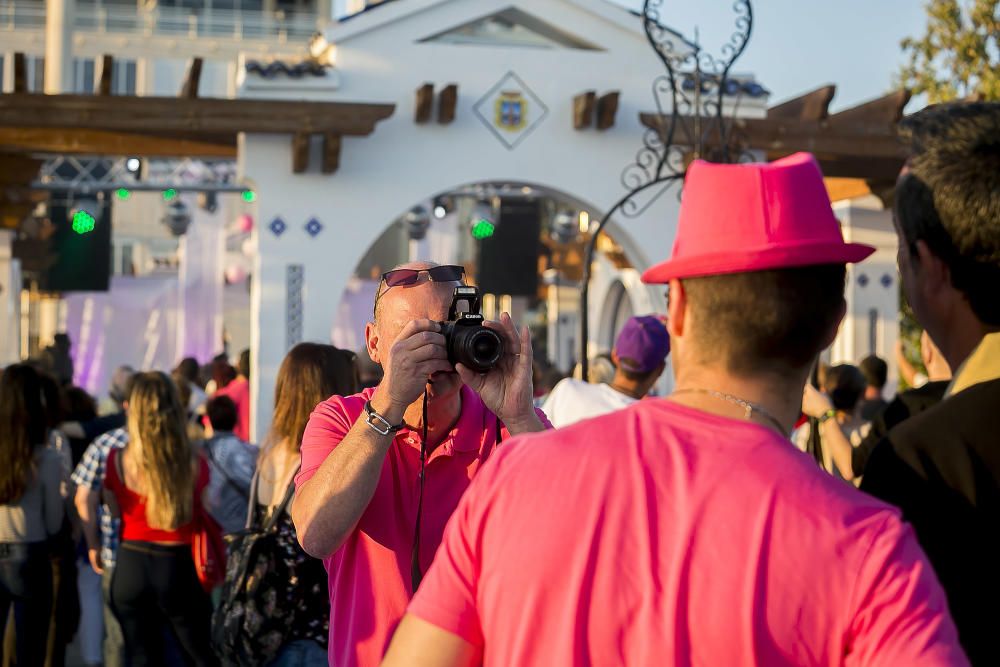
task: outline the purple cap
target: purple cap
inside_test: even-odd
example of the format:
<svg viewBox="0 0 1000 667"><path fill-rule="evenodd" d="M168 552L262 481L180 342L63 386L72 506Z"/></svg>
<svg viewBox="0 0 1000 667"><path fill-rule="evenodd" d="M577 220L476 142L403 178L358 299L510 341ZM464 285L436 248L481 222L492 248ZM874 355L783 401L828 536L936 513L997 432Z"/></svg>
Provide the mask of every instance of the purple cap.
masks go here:
<svg viewBox="0 0 1000 667"><path fill-rule="evenodd" d="M626 322L618 336L614 350L617 356L619 365L625 370L638 373L648 373L664 362L670 351L670 337L664 324L659 317L650 315L632 317Z"/></svg>

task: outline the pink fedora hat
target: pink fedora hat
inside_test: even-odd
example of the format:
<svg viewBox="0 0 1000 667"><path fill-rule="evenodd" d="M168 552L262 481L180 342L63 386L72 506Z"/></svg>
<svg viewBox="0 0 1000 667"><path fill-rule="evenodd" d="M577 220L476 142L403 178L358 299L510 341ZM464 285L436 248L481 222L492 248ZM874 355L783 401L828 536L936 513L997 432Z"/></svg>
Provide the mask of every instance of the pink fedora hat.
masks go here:
<svg viewBox="0 0 1000 667"><path fill-rule="evenodd" d="M844 242L839 223L833 213L818 164L809 153L797 153L771 163L715 164L699 160L691 163L684 183L677 234L671 258L647 270L641 278L645 283L664 283L674 279L812 265L860 262L875 251L871 246Z"/></svg>

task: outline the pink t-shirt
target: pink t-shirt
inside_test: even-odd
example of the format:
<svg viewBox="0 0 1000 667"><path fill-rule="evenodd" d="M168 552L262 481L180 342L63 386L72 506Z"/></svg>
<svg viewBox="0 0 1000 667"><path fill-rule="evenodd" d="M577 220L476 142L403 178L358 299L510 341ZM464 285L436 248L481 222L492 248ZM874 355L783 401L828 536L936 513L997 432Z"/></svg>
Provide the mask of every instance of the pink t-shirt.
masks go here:
<svg viewBox="0 0 1000 667"><path fill-rule="evenodd" d="M555 432L516 439L502 446L458 506L436 558L408 611L484 649L485 666L574 665L776 666L790 665L966 665L941 587L909 528L894 509L821 472L811 460L772 430L751 423L721 418L664 400L653 400Z"/></svg>
<svg viewBox="0 0 1000 667"><path fill-rule="evenodd" d="M328 662L337 667L378 665L411 596L411 555L417 511L420 433L404 429L398 433L387 454L375 493L352 535L337 552L323 561L329 575L331 610ZM497 421L474 391L463 386L461 391L462 409L459 421L441 444L427 457L420 545L421 569L426 572L439 545L445 525L469 483L495 448ZM297 488L309 480L362 414L364 404L375 391L367 388L360 394L347 397L334 396L316 407L306 427L301 449L301 470L296 479ZM505 440L510 434L502 427L502 436Z"/></svg>
<svg viewBox="0 0 1000 667"><path fill-rule="evenodd" d="M250 401L249 384L246 379L238 377L224 387L217 390L214 396L227 396L236 404L237 414L237 423L232 432L245 442L250 442Z"/></svg>

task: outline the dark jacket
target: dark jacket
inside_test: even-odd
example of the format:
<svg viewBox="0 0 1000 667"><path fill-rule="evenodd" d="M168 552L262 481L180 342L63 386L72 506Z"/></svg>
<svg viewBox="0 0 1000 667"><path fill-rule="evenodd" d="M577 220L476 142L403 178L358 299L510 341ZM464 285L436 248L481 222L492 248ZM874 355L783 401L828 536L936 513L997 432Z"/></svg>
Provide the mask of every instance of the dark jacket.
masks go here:
<svg viewBox="0 0 1000 667"><path fill-rule="evenodd" d="M912 525L945 590L963 647L974 665L1000 665L1000 447L1000 379L974 385L897 426L872 452L860 488L902 509L905 518Z"/></svg>
<svg viewBox="0 0 1000 667"><path fill-rule="evenodd" d="M899 393L886 407L871 418L871 429L859 445L852 450L852 467L855 477L861 477L874 448L894 427L913 416L917 415L939 403L943 398L950 383L946 380L929 382L920 387Z"/></svg>

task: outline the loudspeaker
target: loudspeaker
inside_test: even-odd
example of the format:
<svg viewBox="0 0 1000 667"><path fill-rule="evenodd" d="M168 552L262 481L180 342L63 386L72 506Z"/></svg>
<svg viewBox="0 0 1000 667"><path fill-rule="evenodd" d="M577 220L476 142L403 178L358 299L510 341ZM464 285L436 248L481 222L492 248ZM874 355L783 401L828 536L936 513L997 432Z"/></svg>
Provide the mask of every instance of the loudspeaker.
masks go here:
<svg viewBox="0 0 1000 667"><path fill-rule="evenodd" d="M541 247L540 235L541 227L539 201L518 199L514 200L502 200L494 234L480 242L480 248L477 277L477 284L484 293L535 297L538 289L538 260Z"/></svg>

